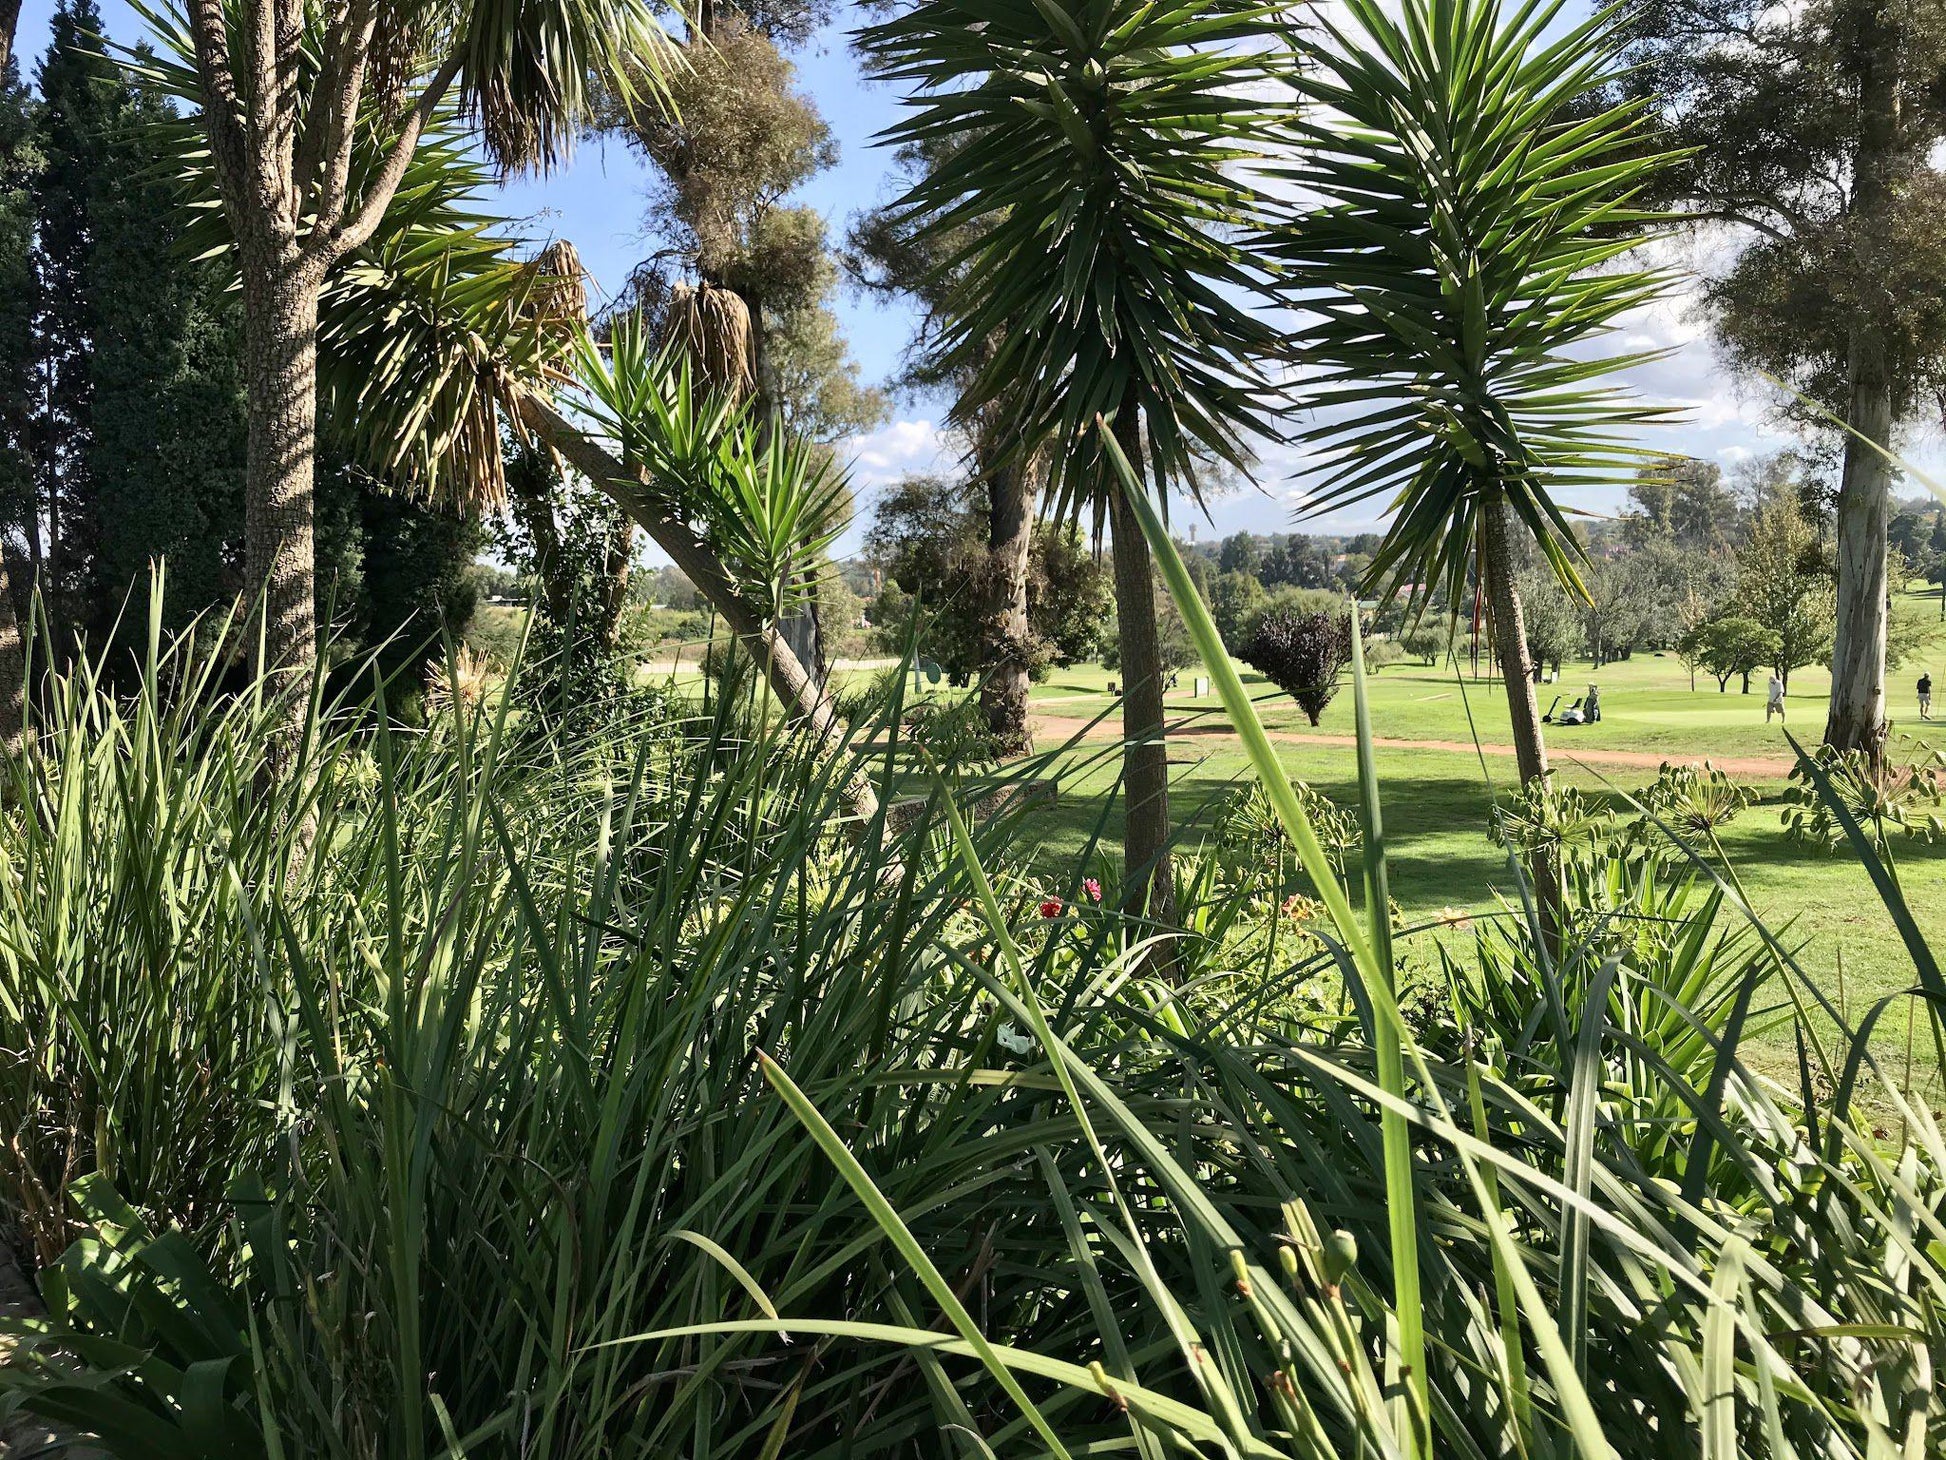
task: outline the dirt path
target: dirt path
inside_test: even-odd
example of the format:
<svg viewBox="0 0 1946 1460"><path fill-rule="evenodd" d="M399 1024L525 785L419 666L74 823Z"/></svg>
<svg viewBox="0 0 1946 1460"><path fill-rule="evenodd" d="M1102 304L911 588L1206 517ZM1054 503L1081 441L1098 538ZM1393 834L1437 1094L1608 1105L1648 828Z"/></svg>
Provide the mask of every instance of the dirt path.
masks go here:
<svg viewBox="0 0 1946 1460"><path fill-rule="evenodd" d="M1655 770L1665 763L1701 763L1704 759L1733 778L1779 780L1788 776L1794 764L1790 759L1740 756L1726 758L1575 747L1572 743L1550 745L1550 757L1558 762L1579 762L1593 766ZM1039 749L1076 739L1103 741L1119 739L1119 720L1115 715L1096 723L1083 719L1035 713L1029 719ZM1481 751L1492 756L1510 758L1516 753L1513 746L1432 739L1374 738L1374 745L1387 749L1422 750L1471 755ZM1268 733L1275 742L1314 747L1355 748L1356 738L1348 735L1301 733L1273 730ZM1195 740L1218 738L1239 744L1237 736L1228 726L1174 721L1168 725L1169 736Z"/></svg>

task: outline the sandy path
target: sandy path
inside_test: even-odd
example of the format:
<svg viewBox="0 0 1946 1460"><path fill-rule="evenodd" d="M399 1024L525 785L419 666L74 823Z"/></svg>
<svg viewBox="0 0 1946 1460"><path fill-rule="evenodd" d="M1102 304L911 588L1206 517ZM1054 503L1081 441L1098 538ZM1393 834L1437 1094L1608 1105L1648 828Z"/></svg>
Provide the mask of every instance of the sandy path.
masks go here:
<svg viewBox="0 0 1946 1460"><path fill-rule="evenodd" d="M1789 758L1721 757L1582 748L1562 738L1549 746L1550 758L1559 761L1576 761L1592 766L1655 770L1665 763L1709 763L1736 779L1782 780L1788 776L1794 764ZM1093 742L1119 739L1119 717L1114 715L1092 725L1089 720L1034 712L1029 719L1038 746L1043 749L1078 738ZM1480 751L1493 756L1511 758L1515 753L1513 746L1445 740L1374 737L1374 745L1388 749L1424 750L1470 755ZM1356 748L1354 736L1271 730L1273 741L1311 747ZM1191 739L1219 738L1237 743L1235 732L1225 725L1189 724L1179 720L1169 723L1170 736Z"/></svg>

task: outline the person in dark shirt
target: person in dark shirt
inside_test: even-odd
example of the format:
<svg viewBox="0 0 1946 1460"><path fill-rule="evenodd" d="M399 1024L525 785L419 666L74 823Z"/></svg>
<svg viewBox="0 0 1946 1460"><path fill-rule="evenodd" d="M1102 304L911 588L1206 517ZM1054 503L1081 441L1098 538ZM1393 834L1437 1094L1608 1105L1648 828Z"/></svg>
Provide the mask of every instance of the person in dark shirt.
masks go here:
<svg viewBox="0 0 1946 1460"><path fill-rule="evenodd" d="M1932 682L1929 673L1924 673L1917 682L1918 701L1921 718L1927 720L1931 719Z"/></svg>

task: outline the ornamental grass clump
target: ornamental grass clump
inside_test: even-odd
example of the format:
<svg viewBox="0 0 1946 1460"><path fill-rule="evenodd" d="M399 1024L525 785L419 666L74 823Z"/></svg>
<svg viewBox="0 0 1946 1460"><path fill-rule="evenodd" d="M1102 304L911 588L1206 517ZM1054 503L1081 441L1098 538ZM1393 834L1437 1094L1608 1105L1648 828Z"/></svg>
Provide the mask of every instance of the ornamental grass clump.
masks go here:
<svg viewBox="0 0 1946 1460"><path fill-rule="evenodd" d="M1448 952L1451 984L1401 1011L1383 821L1355 638L1359 844L1341 878L1297 799L1151 505L1131 498L1206 660L1316 898L1304 937L1236 937L1252 897L1187 855L1185 982L1143 972L1157 929L1085 889L1022 874L1023 813L976 824L923 759L893 760L895 704L852 744L797 743L775 717L527 740L511 695L435 734L397 730L378 704L311 711L312 765L281 807L251 801L256 689L197 688L164 651L135 699L62 678L0 826L0 1061L46 1163L0 1171L0 1201L29 1244L49 1316L13 1321L0 1410L32 1410L129 1456L752 1456L922 1452L963 1433L996 1456L1061 1454L1640 1453L1785 1456L1923 1453L1938 1434L1946 1147L1930 1109L1884 1076L1806 971L1697 864L1594 897L1652 862L1590 863L1565 940L1543 939L1521 898ZM846 785L863 766L927 810L900 836L846 833ZM1804 1005L1802 1081L1753 1068L1741 1049L1785 996ZM24 869L85 891L88 907L25 896ZM187 1004L143 979L158 951ZM33 1227L41 1191L60 1192L59 1225ZM316 829L306 850L281 830L301 807ZM1920 985L1939 974L1915 936Z"/></svg>

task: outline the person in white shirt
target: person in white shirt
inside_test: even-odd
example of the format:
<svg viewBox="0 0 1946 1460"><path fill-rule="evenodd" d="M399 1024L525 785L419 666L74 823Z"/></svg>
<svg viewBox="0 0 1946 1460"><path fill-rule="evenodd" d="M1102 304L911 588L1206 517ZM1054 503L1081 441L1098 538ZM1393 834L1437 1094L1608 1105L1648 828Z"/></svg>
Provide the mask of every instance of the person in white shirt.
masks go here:
<svg viewBox="0 0 1946 1460"><path fill-rule="evenodd" d="M1770 722L1773 712L1780 721L1786 720L1785 686L1774 670L1769 678L1766 705L1766 723Z"/></svg>

